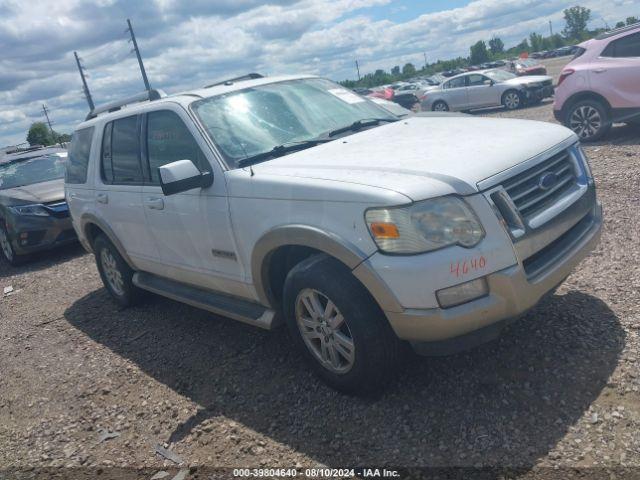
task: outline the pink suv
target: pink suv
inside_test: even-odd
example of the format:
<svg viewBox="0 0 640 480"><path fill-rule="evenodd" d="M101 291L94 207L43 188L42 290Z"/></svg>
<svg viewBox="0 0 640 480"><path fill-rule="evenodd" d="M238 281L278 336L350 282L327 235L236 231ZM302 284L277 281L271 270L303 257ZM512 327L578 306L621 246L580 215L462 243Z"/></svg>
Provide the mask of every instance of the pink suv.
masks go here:
<svg viewBox="0 0 640 480"><path fill-rule="evenodd" d="M562 71L555 91L554 114L556 118L576 133L582 141L594 141L606 134L613 122L640 123L640 22L632 25L601 34L595 38L578 45L576 56Z"/></svg>

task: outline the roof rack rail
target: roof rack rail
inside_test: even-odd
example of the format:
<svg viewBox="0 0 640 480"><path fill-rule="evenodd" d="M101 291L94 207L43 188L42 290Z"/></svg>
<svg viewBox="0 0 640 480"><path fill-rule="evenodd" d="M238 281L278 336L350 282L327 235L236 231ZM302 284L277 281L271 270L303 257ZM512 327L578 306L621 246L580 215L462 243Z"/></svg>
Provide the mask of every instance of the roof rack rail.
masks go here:
<svg viewBox="0 0 640 480"><path fill-rule="evenodd" d="M215 86L224 85L230 85L236 82L262 78L264 78L264 75L257 73L248 73L248 74L241 76L221 81L206 86L203 88L210 88Z"/></svg>
<svg viewBox="0 0 640 480"><path fill-rule="evenodd" d="M90 111L85 120L89 120L96 117L100 114L107 112L113 112L121 109L123 106L135 103L158 100L167 96L165 92L159 89L152 89L129 97L104 104L96 107Z"/></svg>
<svg viewBox="0 0 640 480"><path fill-rule="evenodd" d="M640 22L635 22L635 23L603 32L595 37L598 40L602 40L618 34L633 30L636 28L640 27Z"/></svg>

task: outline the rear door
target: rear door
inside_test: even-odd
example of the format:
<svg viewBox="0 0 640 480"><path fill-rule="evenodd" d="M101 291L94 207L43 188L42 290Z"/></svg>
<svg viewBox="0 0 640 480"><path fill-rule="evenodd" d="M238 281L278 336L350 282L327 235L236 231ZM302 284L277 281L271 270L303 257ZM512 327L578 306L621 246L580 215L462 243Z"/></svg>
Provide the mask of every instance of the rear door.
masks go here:
<svg viewBox="0 0 640 480"><path fill-rule="evenodd" d="M142 189L144 178L141 161L140 140L141 116L135 115L114 120L105 125L101 151L100 173L95 194L96 209L99 215L113 231L138 269L146 270L150 261L157 256L156 246L148 231L142 201Z"/></svg>
<svg viewBox="0 0 640 480"><path fill-rule="evenodd" d="M595 62L590 71L590 81L594 90L602 92L614 109L625 109L618 111L616 117L622 119L626 116L640 113L640 31L612 41L603 51L601 55Z"/></svg>
<svg viewBox="0 0 640 480"><path fill-rule="evenodd" d="M448 105L450 110L460 110L468 108L468 103L466 85L466 76L462 76L451 79L443 84L444 98Z"/></svg>
<svg viewBox="0 0 640 480"><path fill-rule="evenodd" d="M491 80L484 75L475 73L467 76L467 97L469 105L474 108L492 106L500 104L499 97L496 93L498 89L493 86Z"/></svg>

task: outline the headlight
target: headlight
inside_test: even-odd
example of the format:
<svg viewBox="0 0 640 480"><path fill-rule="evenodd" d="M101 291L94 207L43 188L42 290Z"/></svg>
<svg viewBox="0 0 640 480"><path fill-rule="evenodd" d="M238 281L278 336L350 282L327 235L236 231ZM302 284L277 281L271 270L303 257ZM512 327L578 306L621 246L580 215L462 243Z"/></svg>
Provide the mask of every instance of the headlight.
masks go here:
<svg viewBox="0 0 640 480"><path fill-rule="evenodd" d="M45 208L43 205L37 204L27 205L10 207L13 211L19 215L38 216L49 216L49 212Z"/></svg>
<svg viewBox="0 0 640 480"><path fill-rule="evenodd" d="M452 196L446 196L419 202L405 207L379 208L368 210L365 215L366 221L373 238L381 251L399 254L410 254L421 253L439 249L452 245L458 245L468 248L475 246L481 241L485 234L481 224L472 210L462 199Z"/></svg>

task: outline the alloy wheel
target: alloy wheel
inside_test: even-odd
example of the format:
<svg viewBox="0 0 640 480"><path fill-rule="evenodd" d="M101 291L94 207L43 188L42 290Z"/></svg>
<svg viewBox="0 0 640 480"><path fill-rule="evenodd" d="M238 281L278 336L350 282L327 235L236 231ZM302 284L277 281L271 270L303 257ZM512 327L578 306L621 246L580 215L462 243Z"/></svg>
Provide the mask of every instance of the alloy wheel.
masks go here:
<svg viewBox="0 0 640 480"><path fill-rule="evenodd" d="M513 92L511 92L506 95L505 96L504 102L506 107L511 110L515 109L519 106L520 102L520 97L517 93Z"/></svg>
<svg viewBox="0 0 640 480"><path fill-rule="evenodd" d="M10 261L12 261L14 257L13 250L11 246L7 235L4 229L0 228L0 246L6 258Z"/></svg>
<svg viewBox="0 0 640 480"><path fill-rule="evenodd" d="M349 371L353 367L355 359L355 344L350 330L344 317L334 303L324 294L316 290L307 288L300 291L296 299L295 310L296 322L305 344L310 351L325 368L335 373L343 374Z"/></svg>
<svg viewBox="0 0 640 480"><path fill-rule="evenodd" d="M443 102L437 102L434 106L434 111L448 111L448 109L447 105Z"/></svg>
<svg viewBox="0 0 640 480"><path fill-rule="evenodd" d="M104 274L112 290L115 294L120 296L124 295L124 282L121 273L118 268L116 259L110 251L106 248L102 250L100 257Z"/></svg>
<svg viewBox="0 0 640 480"><path fill-rule="evenodd" d="M602 126L602 119L599 111L591 105L583 105L573 111L570 117L569 124L570 128L581 138L583 139L595 136Z"/></svg>

